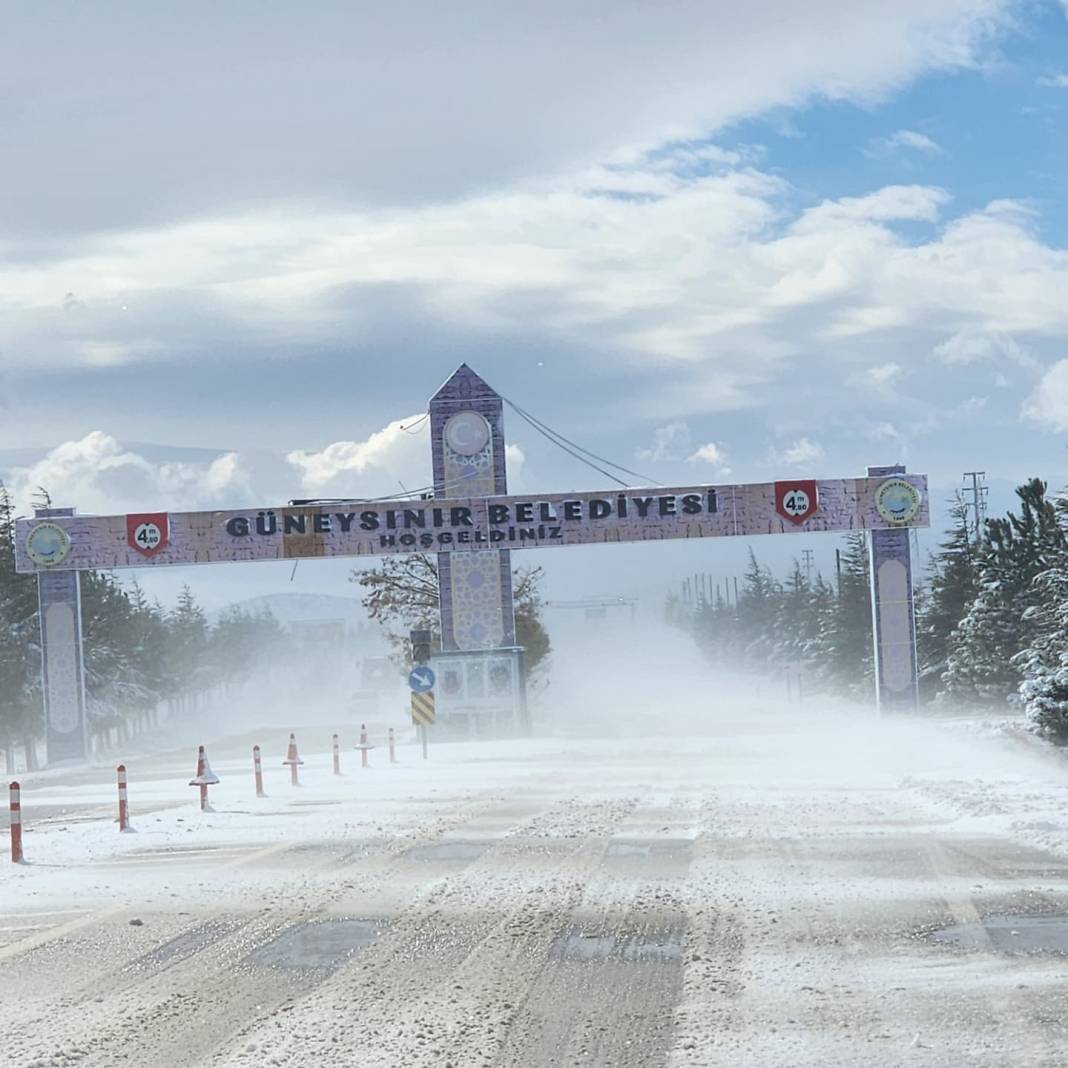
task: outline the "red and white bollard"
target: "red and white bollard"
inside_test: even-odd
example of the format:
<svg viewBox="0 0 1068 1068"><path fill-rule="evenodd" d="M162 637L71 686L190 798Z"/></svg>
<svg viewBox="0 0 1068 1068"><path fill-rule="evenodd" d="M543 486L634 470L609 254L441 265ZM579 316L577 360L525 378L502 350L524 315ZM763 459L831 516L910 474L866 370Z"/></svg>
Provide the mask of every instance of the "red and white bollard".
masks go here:
<svg viewBox="0 0 1068 1068"><path fill-rule="evenodd" d="M303 764L303 760L299 756L294 733L290 733L286 759L282 763L285 765L289 765L291 773L291 784L294 786L299 786L298 767Z"/></svg>
<svg viewBox="0 0 1068 1068"><path fill-rule="evenodd" d="M369 751L371 747L368 742L368 736L365 724L361 724L360 743L358 747L361 751L361 766L365 768L369 767Z"/></svg>
<svg viewBox="0 0 1068 1068"><path fill-rule="evenodd" d="M23 863L23 858L20 792L20 784L16 781L12 781L9 786L10 802L10 822L11 858L13 863Z"/></svg>
<svg viewBox="0 0 1068 1068"><path fill-rule="evenodd" d="M190 781L189 785L199 787L201 811L207 812L212 810L208 802L208 794L207 789L209 785L218 784L220 780L212 771L206 755L205 747L202 745L198 747L197 775Z"/></svg>
<svg viewBox="0 0 1068 1068"><path fill-rule="evenodd" d="M261 759L261 753L259 745L254 745L252 750L253 754L256 795L258 797L266 797L263 787Z"/></svg>
<svg viewBox="0 0 1068 1068"><path fill-rule="evenodd" d="M333 753L333 773L336 777L341 775L340 762L340 750L339 735L335 733L332 737Z"/></svg>
<svg viewBox="0 0 1068 1068"><path fill-rule="evenodd" d="M118 801L118 821L120 833L130 829L128 813L127 784L127 772L124 764L118 764L117 769Z"/></svg>
<svg viewBox="0 0 1068 1068"><path fill-rule="evenodd" d="M395 753L395 737L393 728L388 728L388 739L389 761L392 765L397 763Z"/></svg>

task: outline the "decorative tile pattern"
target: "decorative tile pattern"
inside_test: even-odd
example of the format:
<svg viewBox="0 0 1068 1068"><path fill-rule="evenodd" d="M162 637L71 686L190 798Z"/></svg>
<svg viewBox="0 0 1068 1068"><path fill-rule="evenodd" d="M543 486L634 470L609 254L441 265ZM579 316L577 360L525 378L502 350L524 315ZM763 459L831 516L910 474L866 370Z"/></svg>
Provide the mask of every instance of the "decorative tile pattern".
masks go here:
<svg viewBox="0 0 1068 1068"><path fill-rule="evenodd" d="M479 498L507 493L502 401L497 393L464 363L449 379L429 402L435 498L461 497ZM442 646L444 650L473 650L515 645L515 632L510 553L486 546L478 561L439 551L438 560ZM462 412L472 412L484 418L490 429L490 437L483 450L472 456L464 456L449 447L444 430L450 418Z"/></svg>

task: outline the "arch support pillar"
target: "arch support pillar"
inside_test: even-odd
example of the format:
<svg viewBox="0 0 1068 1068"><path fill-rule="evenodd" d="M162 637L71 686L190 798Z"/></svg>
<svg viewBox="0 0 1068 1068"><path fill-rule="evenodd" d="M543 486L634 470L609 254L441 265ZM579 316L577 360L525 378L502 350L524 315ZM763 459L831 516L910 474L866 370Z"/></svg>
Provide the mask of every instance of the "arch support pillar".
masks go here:
<svg viewBox="0 0 1068 1068"><path fill-rule="evenodd" d="M88 733L81 614L80 581L79 572L74 570L38 571L37 577L42 661L42 689L46 728L47 764L52 765L66 761L82 761L88 758ZM74 515L74 508L35 509L35 519Z"/></svg>
<svg viewBox="0 0 1068 1068"><path fill-rule="evenodd" d="M869 539L870 574L876 696L877 706L881 711L912 710L918 706L918 666L911 552L911 531L909 527L870 531ZM868 477L903 475L907 471L903 465L867 467Z"/></svg>

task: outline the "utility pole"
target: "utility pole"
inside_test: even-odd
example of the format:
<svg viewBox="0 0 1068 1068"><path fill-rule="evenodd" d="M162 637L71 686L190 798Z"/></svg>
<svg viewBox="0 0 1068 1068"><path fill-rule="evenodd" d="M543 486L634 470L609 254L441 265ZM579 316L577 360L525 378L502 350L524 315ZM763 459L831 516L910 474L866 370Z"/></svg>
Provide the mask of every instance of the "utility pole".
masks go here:
<svg viewBox="0 0 1068 1068"><path fill-rule="evenodd" d="M813 557L813 550L805 548L802 553L806 578L806 583L810 585L811 579L811 573Z"/></svg>
<svg viewBox="0 0 1068 1068"><path fill-rule="evenodd" d="M967 484L970 479L971 484L970 491L975 524L975 539L977 545L982 539L983 521L985 517L988 488L985 484L985 471L970 471L964 473L963 481Z"/></svg>

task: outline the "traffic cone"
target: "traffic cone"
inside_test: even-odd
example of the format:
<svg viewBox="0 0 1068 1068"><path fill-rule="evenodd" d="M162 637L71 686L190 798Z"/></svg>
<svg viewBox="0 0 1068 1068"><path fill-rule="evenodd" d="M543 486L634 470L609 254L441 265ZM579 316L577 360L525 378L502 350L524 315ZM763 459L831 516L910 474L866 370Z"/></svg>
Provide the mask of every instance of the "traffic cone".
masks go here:
<svg viewBox="0 0 1068 1068"><path fill-rule="evenodd" d="M289 735L289 740L286 759L281 763L290 766L291 774L291 783L294 787L299 785L298 770L298 766L304 764L303 760L299 756L294 732Z"/></svg>
<svg viewBox="0 0 1068 1068"><path fill-rule="evenodd" d="M207 790L208 786L218 784L220 780L212 770L206 754L205 748L202 744L198 749L197 769L195 777L190 781L189 785L199 787L200 793L200 806L202 811L212 811L208 801L208 795Z"/></svg>

